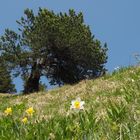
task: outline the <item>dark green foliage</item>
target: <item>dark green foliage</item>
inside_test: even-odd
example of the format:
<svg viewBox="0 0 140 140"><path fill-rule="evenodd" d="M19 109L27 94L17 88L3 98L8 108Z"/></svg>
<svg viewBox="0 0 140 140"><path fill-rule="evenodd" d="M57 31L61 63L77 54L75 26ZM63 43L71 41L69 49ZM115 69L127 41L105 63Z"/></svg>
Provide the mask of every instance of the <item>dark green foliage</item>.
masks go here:
<svg viewBox="0 0 140 140"><path fill-rule="evenodd" d="M102 46L100 41L95 39L90 30L89 26L84 24L83 14L81 13L76 14L74 10L69 10L69 13L63 13L56 14L52 11L48 11L47 9L42 9L40 8L37 15L34 15L33 11L28 9L25 10L25 16L18 21L20 34L18 34L10 30L5 30L5 34L1 37L2 49L2 56L6 59L8 63L10 68L15 70L15 75L21 74L21 76L26 77L27 81L25 87L24 92L27 93L39 91L39 81L41 76L45 76L49 79L51 84L57 84L61 85L66 83L67 84L72 84L86 78L93 78L97 77L105 73L104 63L105 64L107 60L106 52L107 50L107 45Z"/></svg>
<svg viewBox="0 0 140 140"><path fill-rule="evenodd" d="M5 64L1 61L0 64L0 93L12 93L16 92L15 87L15 86L16 85L12 84L12 81L10 73L7 68Z"/></svg>

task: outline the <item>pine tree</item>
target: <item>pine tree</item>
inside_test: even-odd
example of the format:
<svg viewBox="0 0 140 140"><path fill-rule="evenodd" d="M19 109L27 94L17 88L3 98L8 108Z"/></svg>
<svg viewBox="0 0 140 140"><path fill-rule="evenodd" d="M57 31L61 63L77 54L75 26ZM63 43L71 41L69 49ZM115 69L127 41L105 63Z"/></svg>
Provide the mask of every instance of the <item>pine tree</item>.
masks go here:
<svg viewBox="0 0 140 140"><path fill-rule="evenodd" d="M26 9L25 12L25 16L20 19L17 23L19 24L19 28L20 34L6 28L5 33L1 38L1 54L7 63L10 69L15 71L15 76L20 75L27 78L26 84L24 88L24 92L27 93L35 92L39 91L39 82L41 76L45 76L49 79L51 84L60 84L58 85L67 84L72 84L84 79L89 78L94 78L99 76L107 70L104 67L104 65L107 61L107 54L106 56L107 48L107 44L101 45L100 41L94 38L90 30L90 27L84 23L83 15L80 11L77 15L74 10L69 10L69 13L62 13L56 14L52 11L45 9L40 8L37 15L34 14L32 10Z"/></svg>
<svg viewBox="0 0 140 140"><path fill-rule="evenodd" d="M12 82L11 76L9 71L8 70L6 66L3 62L0 62L0 93L15 93L16 92L15 87L15 86Z"/></svg>

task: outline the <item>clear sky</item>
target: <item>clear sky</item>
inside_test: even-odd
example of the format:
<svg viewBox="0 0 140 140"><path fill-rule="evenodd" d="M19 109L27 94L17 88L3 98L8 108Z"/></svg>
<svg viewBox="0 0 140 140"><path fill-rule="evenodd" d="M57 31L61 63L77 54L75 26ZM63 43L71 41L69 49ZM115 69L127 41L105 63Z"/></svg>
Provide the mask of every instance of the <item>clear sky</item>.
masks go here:
<svg viewBox="0 0 140 140"><path fill-rule="evenodd" d="M102 41L102 43L107 42L109 50L108 53L108 62L105 67L111 72L115 67L120 66L125 66L136 63L133 55L135 53L140 53L140 0L0 0L0 35L4 33L4 28L9 28L15 30L17 30L16 20L20 19L23 14L24 9L31 8L37 13L38 7L47 8L56 12L67 12L71 8L75 9L78 12L82 11L84 15L85 22L89 25L92 31L96 38ZM22 83L20 79L15 79L16 87L18 91L22 89Z"/></svg>

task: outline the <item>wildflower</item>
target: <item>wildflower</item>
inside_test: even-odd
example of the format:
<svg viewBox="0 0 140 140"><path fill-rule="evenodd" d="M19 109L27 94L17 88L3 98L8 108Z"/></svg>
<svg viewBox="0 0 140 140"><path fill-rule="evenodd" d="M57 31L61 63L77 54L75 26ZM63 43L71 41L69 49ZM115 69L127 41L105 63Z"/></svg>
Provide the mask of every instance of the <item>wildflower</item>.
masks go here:
<svg viewBox="0 0 140 140"><path fill-rule="evenodd" d="M69 108L74 109L76 109L81 110L79 109L84 109L84 106L82 106L86 103L83 101L82 102L80 98L75 99L77 100L72 100L71 103L71 107Z"/></svg>
<svg viewBox="0 0 140 140"><path fill-rule="evenodd" d="M12 111L11 107L9 108L8 108L3 112L7 115L12 115Z"/></svg>
<svg viewBox="0 0 140 140"><path fill-rule="evenodd" d="M28 120L27 117L24 117L22 120L22 121L24 124L27 123Z"/></svg>
<svg viewBox="0 0 140 140"><path fill-rule="evenodd" d="M133 79L130 80L134 83L136 81Z"/></svg>
<svg viewBox="0 0 140 140"><path fill-rule="evenodd" d="M28 116L32 116L34 112L34 111L33 107L31 107L27 109L26 112L28 115Z"/></svg>
<svg viewBox="0 0 140 140"><path fill-rule="evenodd" d="M116 71L120 69L121 68L118 66L113 69Z"/></svg>

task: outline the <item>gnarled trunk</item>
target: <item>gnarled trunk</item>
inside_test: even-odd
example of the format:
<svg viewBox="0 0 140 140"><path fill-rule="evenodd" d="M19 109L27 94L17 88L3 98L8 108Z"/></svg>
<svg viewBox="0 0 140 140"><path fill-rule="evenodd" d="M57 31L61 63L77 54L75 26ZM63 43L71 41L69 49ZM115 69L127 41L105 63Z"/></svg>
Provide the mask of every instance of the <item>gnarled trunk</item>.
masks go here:
<svg viewBox="0 0 140 140"><path fill-rule="evenodd" d="M36 63L32 68L32 70L30 76L27 80L25 84L24 91L23 90L24 94L34 93L32 92L38 92L39 91L39 87L40 73L38 67L37 68Z"/></svg>

